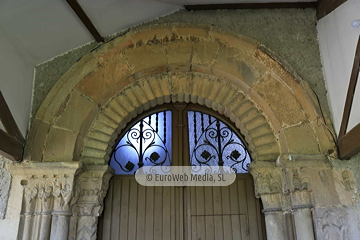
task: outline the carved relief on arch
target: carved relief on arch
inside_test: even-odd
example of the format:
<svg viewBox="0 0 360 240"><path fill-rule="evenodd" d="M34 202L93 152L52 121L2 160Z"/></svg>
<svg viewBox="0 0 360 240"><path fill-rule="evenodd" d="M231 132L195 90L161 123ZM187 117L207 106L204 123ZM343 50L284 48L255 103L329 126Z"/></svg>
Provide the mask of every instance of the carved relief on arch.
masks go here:
<svg viewBox="0 0 360 240"><path fill-rule="evenodd" d="M224 113L244 132L250 145L254 146L254 158L261 160L274 160L279 153L315 154L333 148L334 144L316 103L310 92L306 88L307 84L297 76L291 74L279 64L274 56L257 42L243 36L226 32L211 26L192 27L174 24L160 26L151 26L140 30L134 30L105 44L83 58L64 74L47 96L36 114L29 136L25 152L25 158L37 161L78 161L80 155L86 158L87 162L99 163L100 159L106 159L108 155L108 147L112 146L117 130L122 128L130 118L154 105L172 101L182 101L202 104ZM106 119L113 105L120 105L115 107L115 119ZM233 97L234 109L228 101L229 96ZM248 111L242 112L241 107L248 107ZM67 139L59 142L53 143L58 139ZM246 120L254 120L245 124Z"/></svg>

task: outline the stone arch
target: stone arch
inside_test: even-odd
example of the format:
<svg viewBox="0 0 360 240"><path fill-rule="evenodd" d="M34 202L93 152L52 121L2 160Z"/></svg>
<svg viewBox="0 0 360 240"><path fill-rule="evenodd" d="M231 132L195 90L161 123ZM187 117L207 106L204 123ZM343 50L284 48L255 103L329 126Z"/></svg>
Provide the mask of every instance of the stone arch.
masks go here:
<svg viewBox="0 0 360 240"><path fill-rule="evenodd" d="M103 108L99 113L93 122L85 138L81 156L81 161L86 162L97 162L101 163L109 157L108 153L112 150L114 142L121 131L131 119L141 112L157 105L170 102L190 102L204 105L229 117L241 131L246 141L254 159L275 159L279 154L279 148L271 127L263 114L252 100L246 97L243 90L218 78L201 73L190 72L186 73L170 73L157 74L137 80L122 90L111 99ZM108 141L111 144L103 144ZM255 128L256 133L252 134Z"/></svg>
<svg viewBox="0 0 360 240"><path fill-rule="evenodd" d="M322 114L320 106L306 82L282 64L278 62L273 54L258 42L240 35L229 33L212 26L192 26L177 24L154 26L134 30L103 45L84 57L66 72L49 93L37 112L30 131L25 152L25 158L34 161L80 161L91 164L102 164L108 159L116 137L129 120L142 111L158 104L173 101L182 101L202 104L228 116L243 133L255 160L274 160L281 154L316 154L334 150L334 144L328 124Z"/></svg>

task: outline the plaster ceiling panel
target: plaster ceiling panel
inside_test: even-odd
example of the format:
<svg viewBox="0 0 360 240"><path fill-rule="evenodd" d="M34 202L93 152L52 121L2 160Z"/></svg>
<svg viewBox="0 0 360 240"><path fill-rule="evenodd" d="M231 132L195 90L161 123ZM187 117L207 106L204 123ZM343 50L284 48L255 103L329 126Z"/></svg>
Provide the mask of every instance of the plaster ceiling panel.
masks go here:
<svg viewBox="0 0 360 240"><path fill-rule="evenodd" d="M270 3L289 2L314 2L317 0L228 0L224 1L218 0L157 0L155 1L173 4L184 5L188 5L207 4L226 4L231 3L229 4L238 3Z"/></svg>
<svg viewBox="0 0 360 240"><path fill-rule="evenodd" d="M106 0L100 1L78 0L79 4L80 4L102 36L113 34L146 21L168 14L181 8L181 6L163 3L152 0Z"/></svg>
<svg viewBox="0 0 360 240"><path fill-rule="evenodd" d="M15 0L0 0L0 26L19 51L25 51L29 56L29 60L34 64L38 64L74 48L84 44L93 40L92 36L83 26L72 10L67 4L65 0Z"/></svg>

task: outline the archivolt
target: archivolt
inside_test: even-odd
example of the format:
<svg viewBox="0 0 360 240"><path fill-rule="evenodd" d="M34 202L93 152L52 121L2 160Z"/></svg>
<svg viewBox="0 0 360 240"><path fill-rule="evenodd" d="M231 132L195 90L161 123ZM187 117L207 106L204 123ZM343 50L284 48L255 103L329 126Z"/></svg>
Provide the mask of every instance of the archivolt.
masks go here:
<svg viewBox="0 0 360 240"><path fill-rule="evenodd" d="M307 84L294 74L290 74L286 69L273 58L271 53L254 40L224 32L209 26L192 27L181 25L165 25L134 31L105 44L86 56L73 66L59 81L50 92L36 114L28 139L25 156L29 159L37 161L67 161L78 160L89 163L104 163L108 158L118 134L133 117L150 107L167 102L191 102L205 105L229 117L244 135L254 160L274 160L280 154L318 154L334 148L334 144L317 102Z"/></svg>

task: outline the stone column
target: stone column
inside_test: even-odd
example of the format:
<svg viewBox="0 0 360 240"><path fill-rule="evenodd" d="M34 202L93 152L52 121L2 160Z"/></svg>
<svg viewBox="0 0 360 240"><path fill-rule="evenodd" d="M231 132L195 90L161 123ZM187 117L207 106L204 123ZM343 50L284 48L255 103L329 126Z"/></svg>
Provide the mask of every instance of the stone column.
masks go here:
<svg viewBox="0 0 360 240"><path fill-rule="evenodd" d="M263 211L265 215L266 231L268 240L290 240L294 239L293 218L288 202L288 198L284 192L283 172L281 168L277 167L275 163L267 162L258 162L254 164L253 162L249 172L254 176L255 190L256 196L261 198L264 207Z"/></svg>
<svg viewBox="0 0 360 240"><path fill-rule="evenodd" d="M24 180L23 183L25 187L21 215L21 220L19 228L19 232L23 234L22 236L20 235L19 239L24 239L24 240L29 238L29 236L32 236L33 224L36 201L37 192L37 188L28 184L28 181Z"/></svg>
<svg viewBox="0 0 360 240"><path fill-rule="evenodd" d="M44 239L64 240L68 239L68 235L69 221L71 213L71 200L73 193L73 188L75 176L80 167L80 163L36 163L24 163L11 165L9 169L12 175L17 177L13 179L22 179L19 183L24 187L18 238L27 240L36 239Z"/></svg>
<svg viewBox="0 0 360 240"><path fill-rule="evenodd" d="M70 205L70 201L72 196L72 187L66 182L55 182L53 191L54 201L54 205L52 214L51 233L50 240L60 240L68 238L69 230L70 217L72 214Z"/></svg>
<svg viewBox="0 0 360 240"><path fill-rule="evenodd" d="M288 182L288 192L290 197L291 209L293 213L296 236L296 240L314 240L315 238L313 214L312 215L313 205L311 185L311 178L316 176L316 174L308 174L309 169L316 167L317 168L321 168L328 167L323 155L309 156L296 155L294 156L289 156L289 158L283 161L284 173Z"/></svg>
<svg viewBox="0 0 360 240"><path fill-rule="evenodd" d="M250 166L250 172L254 177L256 197L261 197L264 207L267 235L269 240L288 239L306 240L321 239L332 239L336 240L351 239L359 239L360 233L358 222L359 222L359 213L358 196L356 193L354 177L349 169L336 169L333 164L335 160L328 159L324 154L318 154L314 155L282 155L274 162L263 162L265 161L252 162Z"/></svg>
<svg viewBox="0 0 360 240"><path fill-rule="evenodd" d="M74 199L76 202L73 207L73 215L71 220L72 226L69 239L78 239L95 240L97 236L97 226L98 218L101 214L103 209L103 201L108 189L109 181L113 174L113 170L107 165L87 165L83 173L77 180L76 192Z"/></svg>
<svg viewBox="0 0 360 240"><path fill-rule="evenodd" d="M262 194L261 197L264 207L263 211L265 215L265 221L266 227L267 239L272 240L289 240L287 232L289 227L286 223L285 213L283 211L281 207L281 193L274 193L270 194Z"/></svg>
<svg viewBox="0 0 360 240"><path fill-rule="evenodd" d="M311 193L307 191L298 191L292 193L292 207L294 214L294 220L296 232L296 239L299 240L314 240L315 238L313 223L312 210L311 197Z"/></svg>

